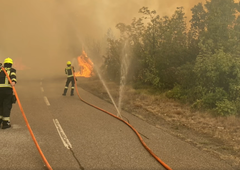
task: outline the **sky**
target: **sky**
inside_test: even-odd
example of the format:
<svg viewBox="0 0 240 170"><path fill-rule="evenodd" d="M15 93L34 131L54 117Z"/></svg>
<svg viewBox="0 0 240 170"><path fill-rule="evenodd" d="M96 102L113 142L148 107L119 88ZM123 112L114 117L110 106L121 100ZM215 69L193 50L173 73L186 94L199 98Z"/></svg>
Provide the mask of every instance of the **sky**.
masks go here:
<svg viewBox="0 0 240 170"><path fill-rule="evenodd" d="M7 57L11 57L15 61L20 61L29 68L36 71L39 75L44 76L55 72L62 73L67 61L71 60L79 55L87 38L102 39L110 27L116 34L116 24L122 22L129 25L134 17L141 17L138 12L143 6L147 7L151 10L156 10L160 16L167 15L172 15L177 7L183 6L189 19L191 16L191 8L200 2L205 2L205 0L131 0L0 0L0 61ZM52 69L53 70L49 73L48 69Z"/></svg>

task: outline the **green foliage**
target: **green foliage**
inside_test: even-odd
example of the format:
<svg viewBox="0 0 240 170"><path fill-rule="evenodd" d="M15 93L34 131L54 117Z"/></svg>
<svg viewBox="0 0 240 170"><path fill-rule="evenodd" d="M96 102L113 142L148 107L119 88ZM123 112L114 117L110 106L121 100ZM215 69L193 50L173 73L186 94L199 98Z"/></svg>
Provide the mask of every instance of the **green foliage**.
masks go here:
<svg viewBox="0 0 240 170"><path fill-rule="evenodd" d="M229 41L232 36L233 38L232 32L232 28L237 29L237 25L239 25L235 22L235 18L237 13L236 8L237 10L238 4L233 2L235 1L233 0L212 0L210 1L206 1L206 4L202 5L202 3L200 3L192 8L193 15L191 21L191 31L193 34L193 38L199 40L197 41L202 40L204 45L209 39L213 42L212 43L211 50L213 51L216 49L223 48L224 51L227 52L231 51L231 45L232 45L231 41Z"/></svg>
<svg viewBox="0 0 240 170"><path fill-rule="evenodd" d="M206 93L202 98L202 103L204 107L209 108L215 108L216 106L216 104L217 102L225 100L227 98L227 94L224 90L220 88L215 88L217 89L213 92Z"/></svg>
<svg viewBox="0 0 240 170"><path fill-rule="evenodd" d="M142 7L139 12L143 16L138 19L134 18L131 24L118 23L116 27L120 30L120 38L116 40L110 39L103 69L110 79L118 81L120 77L121 55L124 42L129 41L129 54L133 60L133 64L130 66L131 80L137 86L150 87L154 89L168 90L166 97L182 100L186 100L192 103L194 108L208 108L212 109L216 108L217 112L222 115L231 114L235 114L235 112L240 112L240 104L239 100L240 92L240 44L238 43L240 38L240 18L237 14L240 10L240 4L234 2L234 0L208 0L205 4L199 3L192 8L192 19L190 20L191 26L190 30L187 29L186 19L183 7L178 7L175 11L172 16L166 16L160 17L155 10L150 10L146 7Z"/></svg>
<svg viewBox="0 0 240 170"><path fill-rule="evenodd" d="M196 76L194 70L193 72L194 68L194 64L187 62L188 63L181 65L183 66L178 67L176 73L176 82L184 89L191 89L195 87L196 79L195 80Z"/></svg>
<svg viewBox="0 0 240 170"><path fill-rule="evenodd" d="M237 99L233 101L235 105L237 111L237 115L240 115L240 97L237 98Z"/></svg>
<svg viewBox="0 0 240 170"><path fill-rule="evenodd" d="M114 40L108 39L110 46L110 47L106 56L103 56L105 59L104 63L101 68L105 76L110 80L115 81L117 82L120 78L120 71L121 67L120 58L122 44L121 41L117 40Z"/></svg>
<svg viewBox="0 0 240 170"><path fill-rule="evenodd" d="M236 105L232 102L227 100L227 99L222 100L224 101L219 101L216 103L216 107L217 106L215 110L217 111L217 113L223 116L230 115L236 115L237 111Z"/></svg>
<svg viewBox="0 0 240 170"><path fill-rule="evenodd" d="M239 70L240 66L238 59L233 58L230 54L224 53L222 49L221 49L212 54L207 50L203 50L202 54L198 56L196 62L195 66L194 71L196 75L196 83L205 90L199 97L201 100L202 106L208 108L218 108L218 113L226 113L221 107L228 104L227 99L236 99L236 91L238 91L236 87L239 87L240 74ZM229 109L232 111L229 106L228 110Z"/></svg>
<svg viewBox="0 0 240 170"><path fill-rule="evenodd" d="M238 71L240 67L240 65L239 61L235 59L229 54L224 53L223 50L217 50L215 54L211 55L207 55L203 54L198 56L195 66L194 71L196 73L197 79L197 83L204 87L209 91L211 91L217 88L217 87L222 88L227 92L229 93L230 91L230 85L234 83L235 85L239 85L240 72Z"/></svg>
<svg viewBox="0 0 240 170"><path fill-rule="evenodd" d="M171 90L170 90L166 93L166 97L174 99L177 99L183 101L185 100L187 96L185 94L183 89L178 85L177 85Z"/></svg>
<svg viewBox="0 0 240 170"><path fill-rule="evenodd" d="M191 26L192 38L194 39L198 39L200 35L202 35L205 30L206 24L204 21L205 21L207 12L205 11L203 6L202 3L200 3L196 5L191 9L192 13L192 19L190 20Z"/></svg>

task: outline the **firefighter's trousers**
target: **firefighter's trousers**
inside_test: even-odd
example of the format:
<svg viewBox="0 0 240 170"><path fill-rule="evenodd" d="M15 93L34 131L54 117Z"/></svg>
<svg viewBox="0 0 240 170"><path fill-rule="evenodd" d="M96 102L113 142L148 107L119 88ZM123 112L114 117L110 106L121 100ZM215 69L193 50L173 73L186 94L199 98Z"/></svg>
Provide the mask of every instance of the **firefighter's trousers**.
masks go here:
<svg viewBox="0 0 240 170"><path fill-rule="evenodd" d="M74 77L68 77L66 83L64 91L63 95L64 94L66 94L68 89L68 87L71 81L71 92L72 96L74 92L75 80L74 82Z"/></svg>
<svg viewBox="0 0 240 170"><path fill-rule="evenodd" d="M9 121L10 121L10 115L12 107L12 95L13 97L12 93L5 93L0 91L0 120Z"/></svg>

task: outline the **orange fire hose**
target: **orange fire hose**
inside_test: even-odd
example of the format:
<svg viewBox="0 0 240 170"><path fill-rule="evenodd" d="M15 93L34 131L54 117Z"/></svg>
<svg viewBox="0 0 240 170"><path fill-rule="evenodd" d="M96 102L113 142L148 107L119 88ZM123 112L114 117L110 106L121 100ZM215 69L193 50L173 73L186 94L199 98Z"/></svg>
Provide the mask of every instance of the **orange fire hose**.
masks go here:
<svg viewBox="0 0 240 170"><path fill-rule="evenodd" d="M48 170L52 170L51 166L50 165L44 155L39 145L38 144L36 139L30 126L27 119L21 104L19 99L18 95L14 86L12 86L13 91L15 95L20 109L26 124L32 138L42 158L44 162L48 169ZM9 82L12 83L12 82L9 76L3 66L2 69L7 77Z"/></svg>
<svg viewBox="0 0 240 170"><path fill-rule="evenodd" d="M74 78L76 91L78 96L81 101L93 107L110 115L125 123L126 124L135 132L139 139L142 144L145 148L159 163L167 170L173 170L170 167L154 154L151 150L146 144L143 140L139 133L137 131L134 127L124 120L109 112L102 109L87 102L82 99L79 94L77 86L75 74L74 73Z"/></svg>

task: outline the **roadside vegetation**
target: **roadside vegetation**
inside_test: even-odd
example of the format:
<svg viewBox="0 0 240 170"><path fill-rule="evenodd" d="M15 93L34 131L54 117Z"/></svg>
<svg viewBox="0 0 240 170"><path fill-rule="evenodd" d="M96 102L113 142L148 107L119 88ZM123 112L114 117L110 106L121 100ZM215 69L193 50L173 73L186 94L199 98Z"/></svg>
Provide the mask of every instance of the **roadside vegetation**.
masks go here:
<svg viewBox="0 0 240 170"><path fill-rule="evenodd" d="M121 78L123 58L127 56L130 62L126 76L125 94L123 101L123 109L129 111L159 127L165 123L160 121L163 120L168 124L164 124L179 136L180 129L184 139L195 144L197 146L202 146L210 150L224 159L233 161L235 166L240 165L240 89L240 19L239 15L240 9L240 3L237 3L232 0L210 0L203 3L196 4L192 9L192 18L188 23L184 11L184 7L179 7L174 11L172 16L159 16L155 10L151 10L146 7L142 7L139 11L143 16L139 18L134 18L130 24L120 23L116 25L120 33L120 38L113 37L110 29L107 34L107 46L106 51L103 57L104 62L100 70L113 96L118 100L119 96L118 92ZM104 88L99 80L93 78L80 82L82 87L102 98L108 101L108 96ZM186 129L192 129L191 133L186 131ZM189 139L186 135L190 135L193 139ZM204 140L200 136L205 137Z"/></svg>
<svg viewBox="0 0 240 170"><path fill-rule="evenodd" d="M144 87L154 89L163 93L169 98L176 99L185 102L191 103L193 108L202 109L210 109L221 115L239 115L240 111L240 18L238 14L240 10L240 5L232 0L211 0L204 4L200 3L195 5L192 9L192 17L189 24L187 23L183 7L178 7L172 16L164 16L160 17L155 11L143 6L138 12L142 14L142 18L134 18L131 24L118 23L117 27L122 35L118 39L108 36L108 47L104 56L105 62L101 68L107 78L112 81L119 82L121 74L121 66L124 46L127 46L126 52L131 60L129 68L128 81L135 89ZM190 28L186 27L190 24Z"/></svg>

